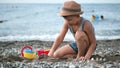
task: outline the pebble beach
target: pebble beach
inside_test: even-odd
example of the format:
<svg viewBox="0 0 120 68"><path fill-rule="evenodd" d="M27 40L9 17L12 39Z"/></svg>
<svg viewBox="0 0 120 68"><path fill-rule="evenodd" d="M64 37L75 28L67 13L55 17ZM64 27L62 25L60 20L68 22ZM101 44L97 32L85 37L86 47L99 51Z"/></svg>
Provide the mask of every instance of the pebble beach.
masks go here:
<svg viewBox="0 0 120 68"><path fill-rule="evenodd" d="M84 61L75 61L75 58L73 57L61 59L56 58L52 58L45 55L41 55L36 61L36 59L32 59L32 60L21 57L21 48L24 46L28 45L34 48L33 49L33 50L42 49L50 49L51 45L52 47L53 41L41 41L37 40L29 41L6 41L2 42L1 40L0 45L0 68L82 68L80 67L85 68L120 68L120 40L118 39L114 40L97 40L97 47L90 60ZM66 44L68 44L71 42L69 41L62 41L64 42L60 45L62 46Z"/></svg>

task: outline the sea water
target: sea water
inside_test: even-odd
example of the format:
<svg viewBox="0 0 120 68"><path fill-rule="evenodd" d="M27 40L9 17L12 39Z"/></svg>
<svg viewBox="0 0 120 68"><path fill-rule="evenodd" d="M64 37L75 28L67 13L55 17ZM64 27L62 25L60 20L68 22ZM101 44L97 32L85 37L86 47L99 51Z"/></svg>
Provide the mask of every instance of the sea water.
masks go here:
<svg viewBox="0 0 120 68"><path fill-rule="evenodd" d="M56 38L59 33L61 29L63 24L64 24L64 19L56 14L59 13L61 9L61 5L63 4L41 4L37 3L39 4L16 3L12 4L6 3L1 3L0 6L0 21L4 21L1 23L0 24L0 41L18 41L33 40L37 40L52 41ZM89 20L92 24L95 30L95 35L97 40L107 40L116 39L120 39L120 4L82 4L82 10L85 12L81 16ZM74 40L74 39L71 33L70 34L69 30L64 40L70 41ZM93 21L91 20L91 16L94 15L99 18L96 19L98 20ZM102 15L104 16L104 20L101 20L100 16Z"/></svg>

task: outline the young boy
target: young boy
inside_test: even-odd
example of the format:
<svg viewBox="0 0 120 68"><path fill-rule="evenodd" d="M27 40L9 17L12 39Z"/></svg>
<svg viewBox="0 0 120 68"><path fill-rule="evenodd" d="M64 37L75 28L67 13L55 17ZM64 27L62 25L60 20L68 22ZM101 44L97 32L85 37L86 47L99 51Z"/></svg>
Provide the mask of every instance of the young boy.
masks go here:
<svg viewBox="0 0 120 68"><path fill-rule="evenodd" d="M81 5L77 3L74 1L65 1L67 2L63 2L65 3L63 4L61 12L58 14L64 18L64 24L60 33L54 42L50 51L48 55L48 56L57 58L61 58L66 56L69 55L76 55L76 59L79 60L88 60L90 58L96 47L96 40L94 32L94 29L91 23L87 20L86 21L83 17L79 17L81 16L79 15L83 13L83 11L81 11ZM75 42L71 42L71 43L62 47L58 49L57 49L62 42L68 30L69 28L70 30L73 35L75 39Z"/></svg>

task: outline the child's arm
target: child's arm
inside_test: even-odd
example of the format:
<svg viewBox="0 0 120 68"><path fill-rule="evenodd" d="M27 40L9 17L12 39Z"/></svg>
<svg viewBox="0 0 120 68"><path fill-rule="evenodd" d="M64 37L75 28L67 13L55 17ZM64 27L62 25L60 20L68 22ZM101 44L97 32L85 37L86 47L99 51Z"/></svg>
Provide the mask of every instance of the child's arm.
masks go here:
<svg viewBox="0 0 120 68"><path fill-rule="evenodd" d="M50 50L50 51L48 55L49 56L53 57L53 55L55 51L59 46L62 42L68 30L68 24L65 22L60 33L55 40L53 44L51 49Z"/></svg>

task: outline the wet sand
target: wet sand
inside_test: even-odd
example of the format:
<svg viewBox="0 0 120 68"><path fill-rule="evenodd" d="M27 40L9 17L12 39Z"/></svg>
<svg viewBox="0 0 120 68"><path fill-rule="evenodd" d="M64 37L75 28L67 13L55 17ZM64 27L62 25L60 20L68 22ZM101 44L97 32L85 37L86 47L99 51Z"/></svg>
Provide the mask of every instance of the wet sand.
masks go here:
<svg viewBox="0 0 120 68"><path fill-rule="evenodd" d="M10 41L4 42L0 41L0 67L6 68L6 67L10 68L8 67L31 67L32 65L32 68L37 67L37 68L41 67L45 67L45 66L49 68L51 67L60 68L60 67L64 68L81 67L86 68L90 66L93 68L96 67L101 68L101 67L105 68L105 67L107 68L112 67L116 68L116 67L120 68L120 40L118 39L116 40L97 40L97 47L90 60L88 61L74 61L75 58L72 57L64 59L51 58L43 55L38 58L40 59L36 60L35 59L33 60L26 59L22 57L21 56L21 48L26 45L32 46L33 48L33 50L42 49L50 49L53 43L53 41L40 41L36 40L30 41ZM69 41L65 41L60 45L62 46L66 44L68 44L71 42Z"/></svg>

